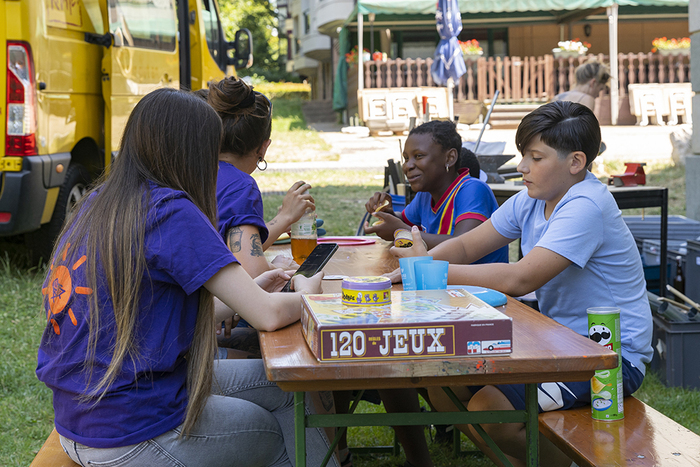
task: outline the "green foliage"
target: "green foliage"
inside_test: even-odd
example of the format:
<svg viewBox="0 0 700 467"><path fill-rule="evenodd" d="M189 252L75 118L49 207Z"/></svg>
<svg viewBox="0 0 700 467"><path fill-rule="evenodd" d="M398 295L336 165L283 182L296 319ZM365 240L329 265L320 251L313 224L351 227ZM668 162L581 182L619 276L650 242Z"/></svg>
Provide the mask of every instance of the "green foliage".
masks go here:
<svg viewBox="0 0 700 467"><path fill-rule="evenodd" d="M262 83L255 85L255 90L262 93L272 100L273 99L288 99L309 100L311 89L309 84L305 83L281 82L274 83L262 82Z"/></svg>
<svg viewBox="0 0 700 467"><path fill-rule="evenodd" d="M253 66L249 69L238 70L238 76L264 75L269 80L289 80L293 78L280 64L280 54L286 54L286 41L280 41L277 32L278 25L276 13L271 3L267 0L219 0L219 7L221 20L227 40L232 41L237 30L244 28L249 30L253 38ZM285 48L280 50L281 42L285 44Z"/></svg>

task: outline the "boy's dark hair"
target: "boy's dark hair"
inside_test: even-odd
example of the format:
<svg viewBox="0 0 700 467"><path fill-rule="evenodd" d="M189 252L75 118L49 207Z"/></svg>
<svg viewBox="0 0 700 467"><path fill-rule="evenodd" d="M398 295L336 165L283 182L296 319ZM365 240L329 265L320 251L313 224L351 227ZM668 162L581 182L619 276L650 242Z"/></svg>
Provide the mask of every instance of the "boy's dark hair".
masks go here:
<svg viewBox="0 0 700 467"><path fill-rule="evenodd" d="M458 162L457 164L458 168L468 168L470 176L476 178L480 178L480 164L477 157L474 152L462 146Z"/></svg>
<svg viewBox="0 0 700 467"><path fill-rule="evenodd" d="M461 155L462 149L462 138L456 130L456 126L453 122L445 120L434 120L422 124L414 128L410 131L409 136L416 134L430 134L434 142L439 145L445 150L454 149L457 151L458 157L456 165L456 169L466 168L469 167L471 172L471 167L462 164L463 161Z"/></svg>
<svg viewBox="0 0 700 467"><path fill-rule="evenodd" d="M582 151L586 156L587 169L597 156L600 150L601 136L599 123L593 112L587 107L581 104L567 101L556 101L541 106L524 117L518 127L516 134L516 145L521 154L526 150L534 138L539 135L542 142L556 150L558 154L562 158L574 151Z"/></svg>

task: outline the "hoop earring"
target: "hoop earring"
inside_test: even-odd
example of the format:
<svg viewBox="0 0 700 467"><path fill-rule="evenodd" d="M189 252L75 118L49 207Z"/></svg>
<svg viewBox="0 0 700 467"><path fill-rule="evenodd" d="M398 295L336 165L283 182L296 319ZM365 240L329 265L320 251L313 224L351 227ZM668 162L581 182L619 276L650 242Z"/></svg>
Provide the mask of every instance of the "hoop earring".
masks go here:
<svg viewBox="0 0 700 467"><path fill-rule="evenodd" d="M268 165L267 161L260 157L256 163L257 168L261 171L265 171L267 169ZM264 162L264 167L261 167L259 163Z"/></svg>

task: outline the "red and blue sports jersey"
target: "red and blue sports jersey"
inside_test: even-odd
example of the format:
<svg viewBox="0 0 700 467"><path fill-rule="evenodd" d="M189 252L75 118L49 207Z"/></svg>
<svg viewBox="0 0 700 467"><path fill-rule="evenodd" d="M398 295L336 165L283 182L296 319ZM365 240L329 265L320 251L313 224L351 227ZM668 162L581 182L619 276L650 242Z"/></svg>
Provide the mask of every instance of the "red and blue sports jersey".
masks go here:
<svg viewBox="0 0 700 467"><path fill-rule="evenodd" d="M411 202L403 211L401 215L404 222L411 226L416 225L429 234L453 235L455 227L459 222L468 219L487 220L498 207L495 197L488 185L480 180L469 176L469 169L460 169L459 176L447 189L437 203L433 203L431 195L426 192L419 192ZM508 248L504 247L474 262L479 263L508 262Z"/></svg>
<svg viewBox="0 0 700 467"><path fill-rule="evenodd" d="M106 286L103 270L98 263L96 291L86 286L86 266L96 258L86 258L84 248L78 248L73 255L66 255L64 244L50 266L52 273L42 287L47 319L38 354L37 377L52 390L56 429L62 435L76 442L97 448L119 447L139 443L169 431L183 423L188 398L186 388L187 365L185 357L191 345L199 306L199 291L203 284L224 266L236 261L215 228L184 192L151 185L151 202L146 220L145 249L147 269L141 279L140 312L136 326L134 343L140 359L127 358L106 395L98 402L81 402L78 398L92 389L102 378L111 360L116 330L113 305ZM89 330L88 309L93 294L97 294L100 307L100 323L91 379L85 368Z"/></svg>

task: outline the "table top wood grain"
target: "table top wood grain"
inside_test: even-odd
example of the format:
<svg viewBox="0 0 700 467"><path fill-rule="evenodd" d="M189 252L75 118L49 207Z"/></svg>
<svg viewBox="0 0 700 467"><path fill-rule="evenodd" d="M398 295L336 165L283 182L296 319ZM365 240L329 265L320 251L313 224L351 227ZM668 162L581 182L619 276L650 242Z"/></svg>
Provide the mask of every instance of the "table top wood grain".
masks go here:
<svg viewBox="0 0 700 467"><path fill-rule="evenodd" d="M314 357L305 341L298 322L280 330L260 333L260 343L268 379L275 382L285 391L337 390L495 384L530 383L550 381L580 381L590 379L596 370L614 368L617 364L617 354L559 324L510 297L507 304L498 308L513 319L513 353L505 356L480 356L349 362L320 362ZM323 271L327 274L375 275L393 271L399 263L389 252L389 243L379 239L374 245L341 246ZM330 281L323 282L324 292L340 292L340 280ZM273 252L278 254L288 252L288 246L274 247Z"/></svg>

